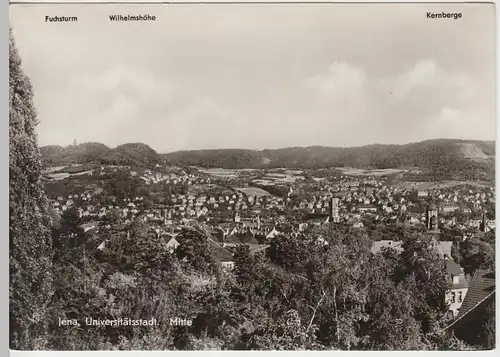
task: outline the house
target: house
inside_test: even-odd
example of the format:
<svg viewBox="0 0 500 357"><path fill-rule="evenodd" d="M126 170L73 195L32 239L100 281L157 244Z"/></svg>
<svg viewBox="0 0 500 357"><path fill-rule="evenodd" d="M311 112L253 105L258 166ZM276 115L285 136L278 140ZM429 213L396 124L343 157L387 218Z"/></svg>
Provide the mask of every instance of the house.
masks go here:
<svg viewBox="0 0 500 357"><path fill-rule="evenodd" d="M417 197L428 197L429 194L427 190L417 190Z"/></svg>
<svg viewBox="0 0 500 357"><path fill-rule="evenodd" d="M80 226L83 230L85 232L87 232L96 228L97 228L97 223L95 222L88 222L90 223L85 223Z"/></svg>
<svg viewBox="0 0 500 357"><path fill-rule="evenodd" d="M208 239L210 248L211 255L212 255L215 261L221 264L223 268L230 270L234 269L234 262L232 254L227 250L218 244L218 243L211 239Z"/></svg>
<svg viewBox="0 0 500 357"><path fill-rule="evenodd" d="M358 209L361 212L377 212L377 207L374 205L361 205L363 206L359 206Z"/></svg>
<svg viewBox="0 0 500 357"><path fill-rule="evenodd" d="M223 247L234 247L243 244L257 244L259 243L251 233L251 232L247 231L246 232L233 234L225 238L223 243L222 244Z"/></svg>
<svg viewBox="0 0 500 357"><path fill-rule="evenodd" d="M451 249L453 242L451 241L442 241L436 242L438 241L433 240L435 247L440 255L444 258L451 258Z"/></svg>
<svg viewBox="0 0 500 357"><path fill-rule="evenodd" d="M468 291L468 284L464 273L462 268L456 263L451 259L447 259L446 264L446 270L449 287L449 289L446 293L445 300L448 305L448 317L451 319L456 318L458 314Z"/></svg>
<svg viewBox="0 0 500 357"><path fill-rule="evenodd" d="M268 247L269 249L269 245L265 244L248 244L250 249L250 253L253 254L254 254L265 251Z"/></svg>
<svg viewBox="0 0 500 357"><path fill-rule="evenodd" d="M281 233L275 228L273 228L266 236L267 239L271 239L275 237Z"/></svg>
<svg viewBox="0 0 500 357"><path fill-rule="evenodd" d="M495 304L495 271L485 270L479 269L474 275L469 285L468 292L463 302L457 317L445 330L452 330L458 338L471 345L475 345L479 343L480 332L484 329L485 318L488 312L488 308Z"/></svg>
<svg viewBox="0 0 500 357"><path fill-rule="evenodd" d="M402 242L390 240L382 240L380 241L374 241L372 244L371 250L372 254L376 254L382 250L384 248L388 248L393 249L400 254L403 250L402 246Z"/></svg>
<svg viewBox="0 0 500 357"><path fill-rule="evenodd" d="M101 242L97 248L97 250L102 251L105 249L106 245L106 242L109 240L105 240Z"/></svg>
<svg viewBox="0 0 500 357"><path fill-rule="evenodd" d="M180 243L174 237L178 235L173 235L173 234L168 236L172 238L170 238L167 243L167 248L170 252L174 252L177 247L178 247Z"/></svg>

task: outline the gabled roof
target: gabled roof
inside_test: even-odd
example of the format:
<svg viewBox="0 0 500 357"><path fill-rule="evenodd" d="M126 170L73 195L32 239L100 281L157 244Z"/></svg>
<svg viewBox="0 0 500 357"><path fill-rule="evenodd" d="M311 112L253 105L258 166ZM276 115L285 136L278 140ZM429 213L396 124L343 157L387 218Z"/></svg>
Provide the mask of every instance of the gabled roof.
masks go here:
<svg viewBox="0 0 500 357"><path fill-rule="evenodd" d="M469 285L466 279L462 268L456 263L451 259L447 259L446 262L446 271L448 275L448 279L449 289L463 289L468 288ZM458 276L459 278L457 283L453 281L451 276Z"/></svg>
<svg viewBox="0 0 500 357"><path fill-rule="evenodd" d="M457 319L459 319L486 300L489 296L495 292L495 276L494 272L485 270L478 270L474 275L470 283L469 289L466 295L463 303L458 314Z"/></svg>
<svg viewBox="0 0 500 357"><path fill-rule="evenodd" d="M208 239L209 244L211 253L214 259L219 262L226 262L233 261L233 257L231 253L225 249L213 240L212 239Z"/></svg>
<svg viewBox="0 0 500 357"><path fill-rule="evenodd" d="M446 261L446 265L447 273L456 276L461 275L463 272L462 268L456 263L451 259L449 259Z"/></svg>
<svg viewBox="0 0 500 357"><path fill-rule="evenodd" d="M247 233L245 234L234 234L229 236L225 239L225 243L232 243L251 244L258 244L258 242L251 234Z"/></svg>
<svg viewBox="0 0 500 357"><path fill-rule="evenodd" d="M269 246L270 245L264 244L248 244L250 248L250 252L253 253L255 253L266 250Z"/></svg>
<svg viewBox="0 0 500 357"><path fill-rule="evenodd" d="M449 241L439 241L438 245L436 247L440 255L444 257L444 256L451 257L451 249L453 242Z"/></svg>
<svg viewBox="0 0 500 357"><path fill-rule="evenodd" d="M176 238L173 237L169 239L167 243L168 246L175 246L179 245L179 243L176 239Z"/></svg>

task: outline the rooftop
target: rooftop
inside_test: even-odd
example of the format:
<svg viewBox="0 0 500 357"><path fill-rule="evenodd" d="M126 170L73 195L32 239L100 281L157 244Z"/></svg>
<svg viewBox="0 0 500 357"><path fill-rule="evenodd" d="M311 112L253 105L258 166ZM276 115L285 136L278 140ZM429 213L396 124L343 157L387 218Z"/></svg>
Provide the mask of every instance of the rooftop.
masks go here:
<svg viewBox="0 0 500 357"><path fill-rule="evenodd" d="M221 262L228 262L233 260L233 258L232 254L217 243L213 240L209 239L210 250L213 257L216 261Z"/></svg>
<svg viewBox="0 0 500 357"><path fill-rule="evenodd" d="M380 241L374 241L372 244L371 250L372 254L376 254L382 250L382 248L390 248L395 250L399 252L403 252L402 243L398 241L386 240L382 240Z"/></svg>
<svg viewBox="0 0 500 357"><path fill-rule="evenodd" d="M469 289L467 294L461 307L459 314L457 318L459 319L465 315L477 306L481 304L488 297L495 291L495 276L494 272L490 271L482 270L478 270L474 275L470 283Z"/></svg>

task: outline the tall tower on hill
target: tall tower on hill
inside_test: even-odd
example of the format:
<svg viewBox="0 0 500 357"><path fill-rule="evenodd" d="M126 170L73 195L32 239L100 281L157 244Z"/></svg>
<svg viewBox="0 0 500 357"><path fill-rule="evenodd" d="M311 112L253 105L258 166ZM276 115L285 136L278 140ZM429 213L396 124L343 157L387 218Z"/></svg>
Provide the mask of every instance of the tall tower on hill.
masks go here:
<svg viewBox="0 0 500 357"><path fill-rule="evenodd" d="M76 137L73 141L73 146L75 146L76 148L77 144Z"/></svg>

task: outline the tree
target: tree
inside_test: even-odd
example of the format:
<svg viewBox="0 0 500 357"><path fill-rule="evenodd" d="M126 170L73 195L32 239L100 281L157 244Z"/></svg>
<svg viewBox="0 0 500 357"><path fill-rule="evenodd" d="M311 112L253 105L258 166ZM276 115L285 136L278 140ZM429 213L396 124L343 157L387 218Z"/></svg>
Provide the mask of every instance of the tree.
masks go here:
<svg viewBox="0 0 500 357"><path fill-rule="evenodd" d="M68 235L71 234L79 234L83 233L81 227L82 221L78 212L78 208L73 205L64 211L61 217L61 227L60 229L61 233Z"/></svg>
<svg viewBox="0 0 500 357"><path fill-rule="evenodd" d="M469 239L461 243L459 251L461 259L460 263L463 268L465 273L472 276L476 270L481 268L484 269L490 269L494 270L495 254L495 249L493 245L481 240L473 238L474 239Z"/></svg>
<svg viewBox="0 0 500 357"><path fill-rule="evenodd" d="M236 247L235 252L233 257L235 264L234 274L235 274L237 281L242 287L246 287L252 283L254 279L253 269L254 267L254 260L251 255L250 250L248 245L241 245Z"/></svg>
<svg viewBox="0 0 500 357"><path fill-rule="evenodd" d="M122 216L122 212L117 208L112 208L106 212L106 214L104 217L103 222L112 226L120 223Z"/></svg>
<svg viewBox="0 0 500 357"><path fill-rule="evenodd" d="M184 228L180 235L180 243L176 250L176 255L179 260L186 261L193 268L200 271L213 272L215 268L215 262L210 252L210 246L207 238L204 233L192 228Z"/></svg>
<svg viewBox="0 0 500 357"><path fill-rule="evenodd" d="M41 172L41 165L35 130L37 118L33 100L33 93L29 78L23 72L21 59L18 53L12 33L10 31L9 44L9 173L9 194L10 224L9 231L10 253L10 284L9 288L10 306L10 348L26 350L41 349L46 347L48 323L47 309L52 293L52 239L50 227L51 222L47 212L48 202L40 184Z"/></svg>
<svg viewBox="0 0 500 357"><path fill-rule="evenodd" d="M104 187L107 193L114 196L119 200L123 200L128 198L132 198L136 197L139 192L141 185L140 179L137 177L133 177L125 170L118 170L111 174Z"/></svg>
<svg viewBox="0 0 500 357"><path fill-rule="evenodd" d="M254 332L246 340L246 349L257 350L311 350L320 349L320 345L316 342L316 338L314 334L315 329L307 328L301 320L298 312L294 310L289 310L277 319L267 319L261 322Z"/></svg>
<svg viewBox="0 0 500 357"><path fill-rule="evenodd" d="M419 234L409 235L409 237L403 244L404 251L401 255L401 259L396 276L396 282L406 281L409 285L409 291L413 294L414 298L415 317L422 325L422 332L425 334L433 331L439 318L447 309L444 297L448 287L448 283L446 277L446 266L444 261L432 246L432 238Z"/></svg>
<svg viewBox="0 0 500 357"><path fill-rule="evenodd" d="M496 338L495 329L495 298L489 300L485 309L485 315L482 330L483 331L480 336L481 338L481 345L486 349L490 350L495 349L495 336Z"/></svg>

